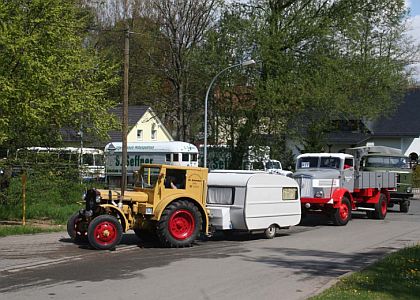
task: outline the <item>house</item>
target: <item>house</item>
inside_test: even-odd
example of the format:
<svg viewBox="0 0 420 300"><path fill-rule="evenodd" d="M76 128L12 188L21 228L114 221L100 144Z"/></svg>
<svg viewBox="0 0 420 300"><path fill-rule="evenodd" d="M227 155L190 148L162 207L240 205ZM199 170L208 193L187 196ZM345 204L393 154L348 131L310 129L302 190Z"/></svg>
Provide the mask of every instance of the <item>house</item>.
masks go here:
<svg viewBox="0 0 420 300"><path fill-rule="evenodd" d="M371 146L378 145L391 147L401 149L404 154L411 157L416 161L420 154L420 89L416 88L407 92L402 103L398 107L394 114L388 117L383 117L371 122L364 122L360 120L335 121L336 126L339 130L327 134L326 141L325 152L343 152L346 148L369 145Z"/></svg>
<svg viewBox="0 0 420 300"><path fill-rule="evenodd" d="M162 123L154 111L148 106L132 105L128 107L128 129L127 142L138 142L161 141L173 141L172 136ZM83 143L83 147L88 147L103 148L110 142L122 142L122 135L121 130L113 130L108 132L109 138L103 141L99 141L87 135L80 134L80 132L76 132L73 130L64 129L61 130L63 141L66 146L74 146L79 147L82 141ZM110 114L114 114L122 123L122 106L118 106L110 110Z"/></svg>

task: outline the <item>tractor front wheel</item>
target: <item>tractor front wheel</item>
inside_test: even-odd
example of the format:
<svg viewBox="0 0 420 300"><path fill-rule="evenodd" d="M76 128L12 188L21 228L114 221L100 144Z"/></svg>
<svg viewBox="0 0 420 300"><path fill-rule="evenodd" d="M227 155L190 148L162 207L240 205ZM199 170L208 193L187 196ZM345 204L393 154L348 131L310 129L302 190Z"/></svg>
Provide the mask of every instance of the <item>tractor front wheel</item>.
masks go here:
<svg viewBox="0 0 420 300"><path fill-rule="evenodd" d="M121 241L123 228L121 224L117 218L113 216L109 215L100 215L93 219L88 228L88 239L90 244L95 248L101 250L114 249L117 244Z"/></svg>
<svg viewBox="0 0 420 300"><path fill-rule="evenodd" d="M176 248L183 247L189 247L197 238L200 232L202 225L202 216L198 209L194 204L187 200L177 200L166 207L162 214L157 226L157 235L162 245L166 247L172 247Z"/></svg>

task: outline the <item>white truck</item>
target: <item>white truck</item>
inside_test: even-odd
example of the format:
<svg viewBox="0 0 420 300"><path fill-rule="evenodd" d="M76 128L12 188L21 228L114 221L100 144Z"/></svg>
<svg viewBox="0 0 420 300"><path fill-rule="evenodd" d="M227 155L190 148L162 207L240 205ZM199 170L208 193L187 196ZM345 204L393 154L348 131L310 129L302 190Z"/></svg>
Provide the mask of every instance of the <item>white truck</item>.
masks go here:
<svg viewBox="0 0 420 300"><path fill-rule="evenodd" d="M261 160L251 161L247 164L247 168L245 169L252 170L261 170L267 172L271 174L277 174L289 177L292 177L293 172L285 170L283 170L281 162L277 160L269 159L263 159Z"/></svg>
<svg viewBox="0 0 420 300"><path fill-rule="evenodd" d="M390 172L372 172L359 170L360 162L355 160L354 156L342 153L310 153L297 156L296 172L292 176L298 183L300 188L302 209L303 214L314 212L320 212L329 216L335 225L346 225L351 217L351 212L357 210L366 212L369 218L380 219L384 219L387 213L387 207L390 201L390 190L395 189L397 182L396 173Z"/></svg>

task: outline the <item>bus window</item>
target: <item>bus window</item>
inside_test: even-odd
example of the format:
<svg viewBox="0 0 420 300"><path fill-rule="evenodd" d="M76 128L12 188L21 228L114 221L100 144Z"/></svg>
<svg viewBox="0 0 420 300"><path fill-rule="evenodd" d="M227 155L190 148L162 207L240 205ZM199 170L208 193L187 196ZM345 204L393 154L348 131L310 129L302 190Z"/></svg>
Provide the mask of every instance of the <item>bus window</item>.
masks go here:
<svg viewBox="0 0 420 300"><path fill-rule="evenodd" d="M170 162L171 160L171 154L166 154L166 159L165 160L166 162Z"/></svg>
<svg viewBox="0 0 420 300"><path fill-rule="evenodd" d="M95 166L103 166L104 164L104 156L101 154L94 154L94 158Z"/></svg>
<svg viewBox="0 0 420 300"><path fill-rule="evenodd" d="M173 160L174 162L178 162L179 160L179 154L178 153L174 153L173 156Z"/></svg>
<svg viewBox="0 0 420 300"><path fill-rule="evenodd" d="M84 153L86 154L83 154L83 164L92 165L94 164L93 154L88 153Z"/></svg>
<svg viewBox="0 0 420 300"><path fill-rule="evenodd" d="M196 154L191 154L191 161L192 161L196 162L198 159L198 155Z"/></svg>
<svg viewBox="0 0 420 300"><path fill-rule="evenodd" d="M187 162L189 161L189 154L187 153L183 153L182 156L182 161Z"/></svg>

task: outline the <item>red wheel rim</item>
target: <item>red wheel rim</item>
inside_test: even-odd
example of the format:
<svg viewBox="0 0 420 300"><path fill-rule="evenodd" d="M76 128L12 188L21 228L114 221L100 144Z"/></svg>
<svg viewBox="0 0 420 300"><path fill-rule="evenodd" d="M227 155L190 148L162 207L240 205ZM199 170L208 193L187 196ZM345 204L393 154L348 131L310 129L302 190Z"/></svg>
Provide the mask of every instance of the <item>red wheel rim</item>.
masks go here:
<svg viewBox="0 0 420 300"><path fill-rule="evenodd" d="M180 240L184 240L188 238L193 234L195 226L195 222L193 214L187 210L179 210L174 212L170 218L169 223L169 231L172 236L176 239Z"/></svg>
<svg viewBox="0 0 420 300"><path fill-rule="evenodd" d="M387 212L387 204L385 200L383 200L382 202L381 200L381 205L382 215L385 216Z"/></svg>
<svg viewBox="0 0 420 300"><path fill-rule="evenodd" d="M95 227L94 232L95 241L99 244L102 245L107 245L111 243L116 239L117 235L117 229L115 225L111 222L106 221L100 223Z"/></svg>
<svg viewBox="0 0 420 300"><path fill-rule="evenodd" d="M340 206L339 211L340 217L342 220L346 220L348 218L349 214L349 210L348 206L344 203L341 203Z"/></svg>

